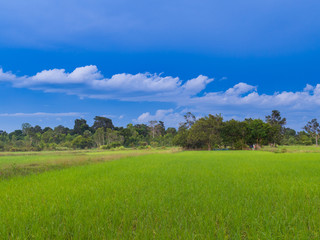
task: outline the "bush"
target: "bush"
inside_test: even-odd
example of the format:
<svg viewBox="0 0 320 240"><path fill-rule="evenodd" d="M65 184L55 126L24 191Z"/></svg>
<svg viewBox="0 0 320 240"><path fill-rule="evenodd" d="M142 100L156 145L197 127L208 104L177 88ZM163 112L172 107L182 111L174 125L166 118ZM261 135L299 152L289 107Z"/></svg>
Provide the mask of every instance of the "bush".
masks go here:
<svg viewBox="0 0 320 240"><path fill-rule="evenodd" d="M101 149L105 150L110 149L109 145L101 145L100 148Z"/></svg>
<svg viewBox="0 0 320 240"><path fill-rule="evenodd" d="M83 149L92 147L93 144L92 139L88 138L84 138L84 137L80 135L76 137L72 142L72 147L74 148L78 148Z"/></svg>
<svg viewBox="0 0 320 240"><path fill-rule="evenodd" d="M144 146L144 147L148 145L148 143L144 141L140 141L139 144L139 146Z"/></svg>
<svg viewBox="0 0 320 240"><path fill-rule="evenodd" d="M138 146L137 149L140 150L147 149L151 149L153 148L149 145L145 146Z"/></svg>
<svg viewBox="0 0 320 240"><path fill-rule="evenodd" d="M122 146L123 145L119 142L113 142L107 145L111 146L110 147L110 148L114 148Z"/></svg>
<svg viewBox="0 0 320 240"><path fill-rule="evenodd" d="M56 150L57 146L57 144L56 143L53 143L49 144L49 149L52 150Z"/></svg>
<svg viewBox="0 0 320 240"><path fill-rule="evenodd" d="M115 149L119 150L123 150L127 149L123 146L120 146Z"/></svg>
<svg viewBox="0 0 320 240"><path fill-rule="evenodd" d="M123 146L118 146L120 147L111 148L110 150L115 151L119 151L127 149Z"/></svg>
<svg viewBox="0 0 320 240"><path fill-rule="evenodd" d="M158 142L153 141L149 143L151 144L150 145L153 147L158 147L159 143L158 145Z"/></svg>
<svg viewBox="0 0 320 240"><path fill-rule="evenodd" d="M244 145L240 139L239 141L235 142L234 147L235 150L241 150L245 148L245 143Z"/></svg>
<svg viewBox="0 0 320 240"><path fill-rule="evenodd" d="M124 150L124 148L120 142L112 142L112 143L105 145L101 145L100 148L101 149L107 150L110 149L123 147Z"/></svg>

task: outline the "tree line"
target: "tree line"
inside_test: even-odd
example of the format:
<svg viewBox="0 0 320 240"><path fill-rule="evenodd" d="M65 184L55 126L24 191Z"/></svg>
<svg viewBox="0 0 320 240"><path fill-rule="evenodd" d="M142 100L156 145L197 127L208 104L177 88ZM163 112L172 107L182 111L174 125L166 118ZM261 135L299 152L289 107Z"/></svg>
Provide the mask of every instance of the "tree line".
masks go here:
<svg viewBox="0 0 320 240"><path fill-rule="evenodd" d="M220 114L210 115L197 119L193 114L189 112L184 115L184 122L180 123L178 130L172 127L166 128L164 122L160 121L151 121L147 124L129 124L125 127L115 127L111 119L100 116L95 116L93 125L90 127L85 119L76 119L72 129L60 125L54 128L47 127L43 128L37 125L33 126L28 123L24 123L21 128L10 133L0 130L0 151L30 151L53 150L82 149L99 148L103 149L122 148L128 147L141 149L155 147L163 147L180 146L187 149L208 149L208 150L225 148L232 149L249 149L253 147L260 147L264 145L293 145L297 144L304 145L318 144L318 140L320 133L320 126L316 119L313 119L306 124L301 131L297 132L294 129L286 128L286 118L281 117L280 111L273 110L271 114L265 117L265 120L251 118L240 121L232 119L225 122Z"/></svg>

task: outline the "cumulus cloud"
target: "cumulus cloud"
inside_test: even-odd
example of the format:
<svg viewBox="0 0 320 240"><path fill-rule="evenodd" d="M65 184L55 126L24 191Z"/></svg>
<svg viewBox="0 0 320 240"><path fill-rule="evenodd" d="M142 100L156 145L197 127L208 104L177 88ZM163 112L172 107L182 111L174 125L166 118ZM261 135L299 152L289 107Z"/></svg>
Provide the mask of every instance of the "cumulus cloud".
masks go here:
<svg viewBox="0 0 320 240"><path fill-rule="evenodd" d="M227 95L231 95L238 96L242 94L245 94L251 91L256 90L258 89L254 86L246 84L246 83L241 82L237 84L233 87L228 89L225 93Z"/></svg>
<svg viewBox="0 0 320 240"><path fill-rule="evenodd" d="M109 78L105 78L100 72L97 67L93 65L80 67L69 73L64 69L60 69L44 70L32 76L24 76L20 77L10 72L5 72L0 67L0 82L10 82L15 87L22 87L50 92L57 92L75 95L82 97L106 99L133 100L139 101L144 100L159 100L166 101L165 97L192 96L202 91L213 79L201 75L196 78L187 80L184 84L178 77L166 76L159 74L144 73L132 74L124 73L120 74L116 74Z"/></svg>
<svg viewBox="0 0 320 240"><path fill-rule="evenodd" d="M103 89L120 90L128 92L151 92L168 91L172 91L176 89L181 85L181 81L177 78L169 77L162 77L156 74L152 74L148 73L142 74L140 73L135 75L122 73L124 74L118 74L114 75L109 79L95 80L91 83L93 87L99 89Z"/></svg>
<svg viewBox="0 0 320 240"><path fill-rule="evenodd" d="M314 87L312 85L308 84L307 84L305 88L302 90L308 92L310 91L313 91L314 89Z"/></svg>
<svg viewBox="0 0 320 240"><path fill-rule="evenodd" d="M98 70L96 66L91 65L77 68L71 73L67 73L65 69L58 69L44 70L30 77L26 76L19 77L14 74L10 72L5 72L0 67L0 81L7 81L12 83L16 87L32 87L42 85L59 85L72 84L89 83L93 80L102 78L102 76Z"/></svg>
<svg viewBox="0 0 320 240"><path fill-rule="evenodd" d="M290 91L276 92L272 94L262 94L258 92L258 87L256 86L241 82L224 91L208 91L208 87L215 79L203 75L190 79L183 80L178 77L166 76L159 74L144 73L132 74L126 73L116 74L110 77L105 77L96 66L90 64L89 66L79 67L68 73L65 69L58 69L44 70L32 76L18 76L11 72L7 72L0 68L0 82L4 82L11 83L13 87L20 87L47 92L60 93L79 96L80 98L111 99L125 101L148 101L167 102L175 104L179 108L188 108L195 112L201 113L218 112L226 112L230 111L241 113L245 111L254 113L268 109L284 109L288 111L303 112L309 111L314 113L320 107L320 83L315 86L307 84L303 90L294 92ZM161 119L166 118L180 118L171 110L159 110L153 115L147 112L142 114L136 121L140 122L149 120L153 118Z"/></svg>
<svg viewBox="0 0 320 240"><path fill-rule="evenodd" d="M201 75L196 78L189 80L183 85L184 92L190 95L193 95L198 93L205 89L207 85L213 81L213 79L206 76Z"/></svg>

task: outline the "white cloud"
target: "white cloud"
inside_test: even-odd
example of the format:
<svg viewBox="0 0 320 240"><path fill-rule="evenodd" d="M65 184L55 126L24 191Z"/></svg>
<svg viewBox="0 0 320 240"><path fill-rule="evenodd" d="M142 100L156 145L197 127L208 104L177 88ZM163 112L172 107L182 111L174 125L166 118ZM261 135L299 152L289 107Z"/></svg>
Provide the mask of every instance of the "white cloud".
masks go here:
<svg viewBox="0 0 320 240"><path fill-rule="evenodd" d="M102 76L98 70L96 66L91 65L77 68L71 73L66 73L66 69L60 69L44 70L31 77L23 76L25 77L19 77L9 72L10 78L7 77L9 73L4 73L2 69L0 71L0 80L4 81L8 81L12 82L14 86L19 87L30 87L42 85L60 85L69 84L90 83L92 80L102 78ZM1 79L1 71L3 75Z"/></svg>
<svg viewBox="0 0 320 240"><path fill-rule="evenodd" d="M147 73L143 74L139 73L135 75L123 73L121 74L117 74L108 79L96 80L92 81L91 86L97 89L114 90L118 90L126 92L154 92L169 91L173 91L177 89L181 85L181 81L177 78L169 77L161 77L160 75Z"/></svg>
<svg viewBox="0 0 320 240"><path fill-rule="evenodd" d="M213 79L206 76L201 75L196 78L189 80L183 85L184 91L185 92L188 94L193 95L198 93L205 89L207 85L213 81Z"/></svg>
<svg viewBox="0 0 320 240"><path fill-rule="evenodd" d="M305 88L302 90L308 92L310 91L313 91L314 89L314 87L312 85L308 84L307 84Z"/></svg>
<svg viewBox="0 0 320 240"><path fill-rule="evenodd" d="M133 122L138 123L145 123L145 124L152 120L163 121L167 126L171 126L178 127L179 123L183 121L183 115L180 113L174 112L174 110L172 109L160 109L156 111L154 115L150 114L150 112L146 112L141 114L137 119L133 119Z"/></svg>
<svg viewBox="0 0 320 240"><path fill-rule="evenodd" d="M307 84L303 90L294 92L290 91L276 92L272 94L262 94L258 92L258 87L242 82L239 83L224 91L208 91L208 85L213 82L213 78L201 75L192 79L183 80L178 77L166 76L159 74L142 73L134 74L123 73L114 75L109 78L104 77L95 65L88 66L80 67L69 73L64 69L59 69L45 70L38 73L33 76L18 76L11 72L5 72L0 67L0 82L5 82L12 83L12 87L21 87L53 93L61 93L71 95L76 95L83 99L87 98L102 99L111 99L125 101L148 101L167 102L175 104L178 108L189 109L193 112L200 114L217 113L225 113L233 116L235 115L242 116L246 113L254 115L268 110L277 109L285 111L288 113L298 112L305 116L320 114L319 110L320 102L320 83L315 86ZM179 122L175 119L181 119L181 114L175 112L172 110L159 110L153 115L148 112L143 113L140 117L135 120L138 122L146 122L150 120L163 120Z"/></svg>
<svg viewBox="0 0 320 240"><path fill-rule="evenodd" d="M227 96L228 95L233 95L237 96L250 92L254 90L256 90L258 89L254 86L246 84L246 83L241 82L237 84L234 87L230 88L225 92Z"/></svg>
<svg viewBox="0 0 320 240"><path fill-rule="evenodd" d="M47 92L58 92L83 97L105 99L134 100L138 101L145 100L158 100L168 101L168 98L176 97L180 95L187 96L191 96L202 91L213 79L201 75L196 78L188 80L184 83L178 77L164 76L157 74L146 73L130 74L124 73L120 74L116 74L109 78L105 78L100 72L97 67L93 65L76 68L73 72L69 73L64 69L58 69L44 70L32 76L24 76L20 77L10 72L5 72L0 67L0 81L12 83L14 87L23 87L36 90L41 90Z"/></svg>
<svg viewBox="0 0 320 240"><path fill-rule="evenodd" d="M60 113L51 113L41 112L37 112L35 113L0 113L0 117L73 117L82 116L85 114L83 113L74 112Z"/></svg>

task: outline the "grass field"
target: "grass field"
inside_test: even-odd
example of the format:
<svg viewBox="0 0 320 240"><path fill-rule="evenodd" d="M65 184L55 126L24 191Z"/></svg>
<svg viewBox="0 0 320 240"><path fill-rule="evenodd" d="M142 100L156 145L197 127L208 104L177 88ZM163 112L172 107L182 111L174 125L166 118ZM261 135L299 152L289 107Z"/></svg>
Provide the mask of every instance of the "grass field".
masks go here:
<svg viewBox="0 0 320 240"><path fill-rule="evenodd" d="M167 149L134 150L111 151L83 150L79 151L43 152L0 152L0 179L6 178L18 175L28 175L34 173L38 173L50 170L62 169L73 166L90 164L93 163L103 162L120 159L126 157L139 156L148 154L163 153L171 153L181 151L179 148L169 148Z"/></svg>
<svg viewBox="0 0 320 240"><path fill-rule="evenodd" d="M23 176L17 175L0 181L0 239L269 239L320 239L320 157L318 153L276 153L256 151L196 152L156 153L146 155L142 150L139 156L124 156L116 161L112 161L89 164L71 165L67 168ZM45 153L37 155L0 156L0 166L4 170L10 161L16 161L16 164L52 161L59 159L69 159L65 155ZM75 158L83 154L92 159L95 154L102 158L110 153L105 152L68 153Z"/></svg>
<svg viewBox="0 0 320 240"><path fill-rule="evenodd" d="M285 145L283 146L273 147L265 146L260 150L264 151L279 152L300 153L316 153L314 152L320 153L320 146L311 145L311 146L296 145L286 146Z"/></svg>

